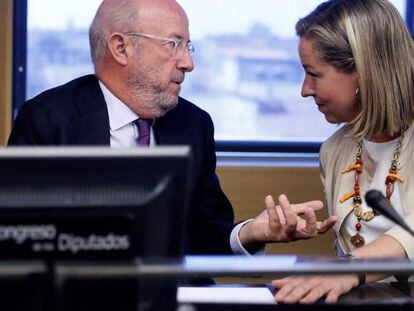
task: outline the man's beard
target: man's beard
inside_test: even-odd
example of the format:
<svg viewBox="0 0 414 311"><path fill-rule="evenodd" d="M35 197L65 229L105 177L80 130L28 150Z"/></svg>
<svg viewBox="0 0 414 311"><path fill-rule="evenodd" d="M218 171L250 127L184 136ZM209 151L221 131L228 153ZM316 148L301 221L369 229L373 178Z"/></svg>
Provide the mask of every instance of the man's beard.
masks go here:
<svg viewBox="0 0 414 311"><path fill-rule="evenodd" d="M163 85L159 76L158 72L149 67L142 64L142 62L138 62L137 68L139 66L141 70L133 70L128 77L128 85L131 92L130 97L133 104L137 109L133 109L134 111L145 110L149 112L153 118L158 118L164 116L169 111L175 108L178 103L178 94L175 94L169 91L169 84ZM178 77L173 77L171 81L182 82L182 78ZM145 71L145 75L141 74Z"/></svg>

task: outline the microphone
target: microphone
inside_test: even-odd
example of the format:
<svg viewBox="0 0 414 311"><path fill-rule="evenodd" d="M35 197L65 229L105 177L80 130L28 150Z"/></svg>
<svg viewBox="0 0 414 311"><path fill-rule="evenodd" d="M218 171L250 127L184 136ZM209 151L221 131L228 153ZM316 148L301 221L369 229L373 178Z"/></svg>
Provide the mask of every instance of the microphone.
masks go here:
<svg viewBox="0 0 414 311"><path fill-rule="evenodd" d="M414 237L414 232L406 223L401 217L395 210L386 197L379 191L374 189L368 191L365 196L367 204L380 214L383 215L404 229L408 232Z"/></svg>

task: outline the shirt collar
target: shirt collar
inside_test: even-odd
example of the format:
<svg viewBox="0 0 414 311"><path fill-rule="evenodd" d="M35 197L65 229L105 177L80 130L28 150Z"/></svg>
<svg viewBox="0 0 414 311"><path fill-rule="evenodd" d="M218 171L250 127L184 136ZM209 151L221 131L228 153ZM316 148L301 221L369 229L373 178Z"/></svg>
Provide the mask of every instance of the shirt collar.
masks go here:
<svg viewBox="0 0 414 311"><path fill-rule="evenodd" d="M103 93L107 107L108 112L110 129L113 131L115 131L129 124L139 118L129 107L120 100L99 80L99 84Z"/></svg>

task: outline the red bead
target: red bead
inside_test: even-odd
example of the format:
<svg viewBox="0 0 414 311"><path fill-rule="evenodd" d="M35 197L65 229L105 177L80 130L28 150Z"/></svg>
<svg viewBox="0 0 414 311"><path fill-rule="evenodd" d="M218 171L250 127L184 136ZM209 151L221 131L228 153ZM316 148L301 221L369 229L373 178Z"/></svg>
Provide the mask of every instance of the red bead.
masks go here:
<svg viewBox="0 0 414 311"><path fill-rule="evenodd" d="M388 199L392 196L394 189L394 185L395 184L391 183L387 185L386 190L386 196Z"/></svg>
<svg viewBox="0 0 414 311"><path fill-rule="evenodd" d="M360 230L362 226L360 223L357 223L355 226L357 231L361 231Z"/></svg>

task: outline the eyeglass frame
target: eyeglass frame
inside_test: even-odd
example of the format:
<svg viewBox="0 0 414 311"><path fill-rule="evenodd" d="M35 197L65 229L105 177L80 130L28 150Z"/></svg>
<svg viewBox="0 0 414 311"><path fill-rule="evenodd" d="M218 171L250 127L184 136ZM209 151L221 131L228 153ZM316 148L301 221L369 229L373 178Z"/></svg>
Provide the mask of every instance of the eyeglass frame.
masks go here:
<svg viewBox="0 0 414 311"><path fill-rule="evenodd" d="M186 40L182 39L165 37L152 35L150 34L135 32L129 32L124 34L127 36L135 36L161 41L165 41L166 43L170 43L174 44L174 53L173 57L178 60L182 57L181 53L178 57L177 54L178 48L180 44L184 43L182 53L185 51L185 47L186 47L188 52L189 52L190 56L195 52L195 49L193 44L190 40Z"/></svg>

